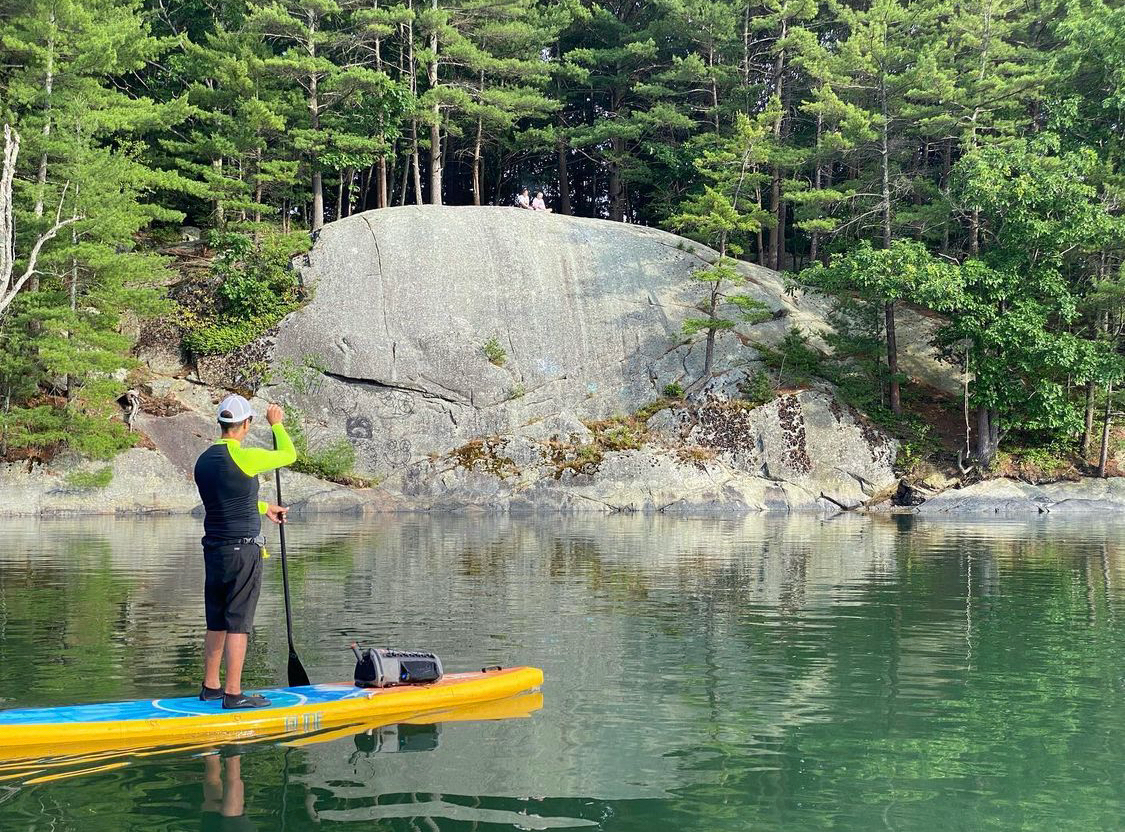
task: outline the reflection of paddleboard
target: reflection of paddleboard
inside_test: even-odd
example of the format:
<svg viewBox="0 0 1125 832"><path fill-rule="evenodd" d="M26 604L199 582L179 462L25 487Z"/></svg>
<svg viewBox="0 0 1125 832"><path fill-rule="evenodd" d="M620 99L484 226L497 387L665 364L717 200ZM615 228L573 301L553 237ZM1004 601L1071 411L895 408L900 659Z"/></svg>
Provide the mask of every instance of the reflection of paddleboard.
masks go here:
<svg viewBox="0 0 1125 832"><path fill-rule="evenodd" d="M541 669L524 667L496 671L446 674L441 681L431 684L365 690L346 683L275 689L262 691L272 702L271 707L249 710L222 710L220 701L203 702L195 698L160 699L42 709L15 709L0 712L0 761L25 760L43 757L137 750L162 745L216 742L312 733L330 727L376 721L386 716L403 718L492 702L537 688L544 678Z"/></svg>
<svg viewBox="0 0 1125 832"><path fill-rule="evenodd" d="M413 714L384 717L359 724L353 724L300 737L283 742L287 746L300 747L318 744L378 730L385 727L398 725L429 726L447 723L503 720L528 717L543 706L543 696L538 691L502 699L419 715Z"/></svg>

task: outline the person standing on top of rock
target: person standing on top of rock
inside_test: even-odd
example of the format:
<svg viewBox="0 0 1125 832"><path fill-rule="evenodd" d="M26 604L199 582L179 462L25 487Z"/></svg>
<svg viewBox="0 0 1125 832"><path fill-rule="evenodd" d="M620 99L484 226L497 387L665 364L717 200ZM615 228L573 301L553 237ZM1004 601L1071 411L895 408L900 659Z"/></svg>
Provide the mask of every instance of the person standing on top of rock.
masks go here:
<svg viewBox="0 0 1125 832"><path fill-rule="evenodd" d="M229 395L219 405L217 418L222 437L199 456L195 466L194 477L205 510L203 546L204 551L206 628L203 683L199 697L202 701L221 700L224 709L265 707L271 703L266 697L242 692L241 675L261 586L264 537L261 532L261 514L276 523L285 523L287 508L259 501L259 474L294 463L296 451L283 425L284 412L277 404L270 404L265 415L271 427L277 449L245 448L241 446L255 415L248 401L240 395ZM220 663L225 659L226 686L220 686Z"/></svg>
<svg viewBox="0 0 1125 832"><path fill-rule="evenodd" d="M531 207L529 196L529 192L527 188L523 188L521 192L517 196L516 201L517 207L524 209L530 209Z"/></svg>

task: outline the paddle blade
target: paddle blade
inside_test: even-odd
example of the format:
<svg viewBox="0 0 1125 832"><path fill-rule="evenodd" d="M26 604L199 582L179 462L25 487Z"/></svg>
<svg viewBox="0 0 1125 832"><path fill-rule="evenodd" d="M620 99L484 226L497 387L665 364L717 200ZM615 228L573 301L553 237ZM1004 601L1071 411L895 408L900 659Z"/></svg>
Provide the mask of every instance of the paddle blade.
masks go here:
<svg viewBox="0 0 1125 832"><path fill-rule="evenodd" d="M300 660L294 652L290 652L287 671L288 675L288 683L290 687L303 686L307 686L311 684L308 676Z"/></svg>

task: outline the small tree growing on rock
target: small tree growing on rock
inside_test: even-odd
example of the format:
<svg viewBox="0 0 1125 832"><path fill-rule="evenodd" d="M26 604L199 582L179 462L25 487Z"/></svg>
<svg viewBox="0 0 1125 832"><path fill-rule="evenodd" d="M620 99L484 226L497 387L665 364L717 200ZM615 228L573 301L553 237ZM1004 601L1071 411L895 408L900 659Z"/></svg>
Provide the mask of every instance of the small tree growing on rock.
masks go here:
<svg viewBox="0 0 1125 832"><path fill-rule="evenodd" d="M731 293L729 289L745 285L746 279L734 260L743 250L738 240L758 232L770 216L750 198L767 177L758 171L758 165L767 159L766 134L779 105L776 101L755 120L739 113L733 135L724 138L707 137L712 144L695 160L695 166L710 184L705 184L703 192L687 200L679 213L670 218L669 226L713 248L719 253L715 260L693 272L692 279L704 285L704 293L697 308L704 316L687 318L683 324L683 333L690 340L704 334L707 340L702 374L685 392L690 393L702 386L713 375L714 343L719 333L731 330L740 322L758 322L771 316L766 304L745 294Z"/></svg>

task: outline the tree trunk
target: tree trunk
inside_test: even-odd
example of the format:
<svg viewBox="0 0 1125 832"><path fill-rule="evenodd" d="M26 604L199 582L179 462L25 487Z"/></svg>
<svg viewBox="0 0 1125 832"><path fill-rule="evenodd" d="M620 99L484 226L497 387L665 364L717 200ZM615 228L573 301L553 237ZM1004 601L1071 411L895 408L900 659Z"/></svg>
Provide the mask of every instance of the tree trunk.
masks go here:
<svg viewBox="0 0 1125 832"><path fill-rule="evenodd" d="M213 202L213 214L215 218L216 227L222 228L225 224L225 211L222 202L222 196L221 191L215 195ZM217 182L221 182L223 163L222 157L213 159L211 163L215 176ZM221 189L221 183L217 186Z"/></svg>
<svg viewBox="0 0 1125 832"><path fill-rule="evenodd" d="M717 79L715 71L715 55L714 42L713 39L709 48L708 59L709 67L714 130L717 135L720 130L719 101Z"/></svg>
<svg viewBox="0 0 1125 832"><path fill-rule="evenodd" d="M324 226L324 200L322 174L319 168L318 154L313 150L310 155L310 163L312 167L312 212L310 229L314 234ZM318 92L318 75L315 71L310 73L307 104L310 116L310 128L314 135L320 131L319 115L320 111ZM317 20L316 13L310 9L307 14L308 24L310 35L307 46L309 57L315 61L316 55L316 42Z"/></svg>
<svg viewBox="0 0 1125 832"><path fill-rule="evenodd" d="M430 138L430 203L434 205L442 205L442 169L441 114L439 102L435 96L431 111ZM438 87L438 52L439 44L436 26L430 37L430 60L428 66L428 74L429 88L431 92ZM436 13L439 0L432 0L431 7Z"/></svg>
<svg viewBox="0 0 1125 832"><path fill-rule="evenodd" d="M371 185L375 180L376 176L375 166L371 165L359 173L359 195L357 205L360 212L367 210L369 196Z"/></svg>
<svg viewBox="0 0 1125 832"><path fill-rule="evenodd" d="M72 257L70 262L69 299L69 308L72 316L76 316L77 304L78 263L76 258ZM68 402L72 400L77 391L74 377L68 373L64 378L65 396ZM76 229L72 224L71 229L71 245L76 247L78 238ZM72 339L72 330L68 327L66 334L68 344ZM78 191L76 186L76 197Z"/></svg>
<svg viewBox="0 0 1125 832"><path fill-rule="evenodd" d="M50 33L48 37L44 83L45 100L44 105L44 122L42 133L44 144L39 163L36 180L36 193L34 207L35 218L42 218L44 211L45 195L48 170L48 156L47 147L51 131L53 97L56 19L53 9L49 14ZM33 336L42 333L42 322L33 318L28 325L28 330ZM27 291L33 293L38 291L40 282L38 272L29 279Z"/></svg>
<svg viewBox="0 0 1125 832"><path fill-rule="evenodd" d="M624 140L615 136L611 141L614 157L611 161L608 182L608 194L610 202L610 220L617 222L625 222L624 189L620 174L619 160L623 152L624 146Z"/></svg>
<svg viewBox="0 0 1125 832"><path fill-rule="evenodd" d="M743 9L743 16L742 39L743 53L740 67L743 91L745 91L750 85L751 64L750 33L751 31L749 22L751 18L751 10L749 2Z"/></svg>
<svg viewBox="0 0 1125 832"><path fill-rule="evenodd" d="M782 270L785 228L785 209L781 199L781 191L782 171L780 165L775 163L772 172L770 210L776 220L771 234L769 260L769 266L776 271ZM785 50L780 48L775 59L772 76L772 83L774 92L782 106L773 126L773 133L776 145L780 145L785 115L784 100L784 84ZM783 41L787 35L787 17L782 16L779 40ZM783 2L781 11L784 16L787 10L788 2Z"/></svg>
<svg viewBox="0 0 1125 832"><path fill-rule="evenodd" d="M386 145L386 130L380 130L380 139L383 146L380 151L380 156L377 163L377 177L376 184L377 188L376 207L381 209L389 206L387 158L384 154ZM381 43L381 38L375 38L375 51L376 69L379 73L384 71ZM369 167L366 181L363 186L361 199L362 203L362 210L366 210L371 180L371 171ZM379 6L378 0L374 0L372 6L376 11Z"/></svg>
<svg viewBox="0 0 1125 832"><path fill-rule="evenodd" d="M417 120L413 118L411 123L412 145L412 168L415 200L415 204L419 205L423 204L423 199L420 168L420 152L418 140Z"/></svg>
<svg viewBox="0 0 1125 832"><path fill-rule="evenodd" d="M566 215L574 215L571 200L566 143L561 137L556 144L558 175L560 194L560 213Z"/></svg>
<svg viewBox="0 0 1125 832"><path fill-rule="evenodd" d="M896 301L892 300L885 305L886 339L889 377L889 397L891 410L897 416L902 416L902 409L898 376L897 343L895 320L895 307Z"/></svg>
<svg viewBox="0 0 1125 832"><path fill-rule="evenodd" d="M971 454L970 400L969 390L970 376L970 355L968 347L966 347L963 362L963 374L962 378L963 392L963 412L965 431L964 455L967 460Z"/></svg>
<svg viewBox="0 0 1125 832"><path fill-rule="evenodd" d="M817 113L815 153L816 152L813 187L815 191L820 191L822 187L822 167L820 155L820 147L823 129L823 114ZM811 235L809 253L809 263L814 263L818 260L819 252L819 231L813 231Z"/></svg>
<svg viewBox="0 0 1125 832"><path fill-rule="evenodd" d="M1105 478L1107 475L1109 440L1111 425L1112 413L1113 383L1111 380L1106 387L1106 402L1104 412L1098 470L1098 477Z"/></svg>
<svg viewBox="0 0 1125 832"><path fill-rule="evenodd" d="M891 244L891 205L889 181L889 134L887 94L885 80L881 78L880 83L881 109L883 117L880 142L882 234L884 248L890 249Z"/></svg>
<svg viewBox="0 0 1125 832"><path fill-rule="evenodd" d="M712 326L707 329L705 345L705 360L701 375L689 389L689 392L702 387L711 377L713 371L714 357L714 347L718 331L716 327ZM720 286L719 282L712 283L708 313L711 320L716 319Z"/></svg>
<svg viewBox="0 0 1125 832"><path fill-rule="evenodd" d="M397 204L401 206L405 205L406 196L410 179L410 174L412 166L410 159L404 159L401 184L399 191L399 195Z"/></svg>
<svg viewBox="0 0 1125 832"><path fill-rule="evenodd" d="M237 163L237 177L240 185L245 183L245 175L243 158L239 156ZM240 222L245 223L247 220L247 214L245 206L239 208L239 218Z"/></svg>
<svg viewBox="0 0 1125 832"><path fill-rule="evenodd" d="M421 181L417 118L411 118L411 140L412 154L411 165L413 173L415 204L423 204ZM417 67L414 56L414 35L413 18L412 14L407 27L407 61L409 69L409 84L411 93L416 99L418 90L417 77ZM413 7L413 0L408 0L408 10L412 13Z"/></svg>
<svg viewBox="0 0 1125 832"><path fill-rule="evenodd" d="M345 172L342 170L338 172L338 177L335 218L339 219L343 217L344 198Z"/></svg>
<svg viewBox="0 0 1125 832"><path fill-rule="evenodd" d="M1084 460L1088 460L1090 452L1094 419L1094 412L1095 384L1093 380L1086 382L1086 394L1084 428L1081 444L1081 453Z"/></svg>
<svg viewBox="0 0 1125 832"><path fill-rule="evenodd" d="M55 44L55 14L53 9L49 16L50 32L46 47L46 63L44 75L44 123L42 131L44 146L40 158L36 181L36 193L34 207L34 215L38 218L43 216L48 165L47 145L51 131L51 115L53 99ZM38 276L34 276L29 291L36 291L38 282Z"/></svg>
<svg viewBox="0 0 1125 832"><path fill-rule="evenodd" d="M472 167L472 186L474 205L479 206L482 204L482 195L481 191L482 177L482 150L483 122L481 118L478 118L476 134L474 144ZM482 88L483 86L483 72L482 74Z"/></svg>
<svg viewBox="0 0 1125 832"><path fill-rule="evenodd" d="M982 469L986 469L991 465L996 449L991 443L992 432L990 426L989 410L983 406L977 408L977 422L976 455Z"/></svg>
<svg viewBox="0 0 1125 832"><path fill-rule="evenodd" d="M951 159L952 151L952 140L947 138L944 143L942 161L942 168L940 190L948 201L950 192L950 179L952 163ZM943 222L943 230L942 253L948 254L950 247L951 220L948 215Z"/></svg>
<svg viewBox="0 0 1125 832"><path fill-rule="evenodd" d="M430 166L430 205L442 205L442 154L441 149L442 145L440 124L431 124L430 129L430 152L429 156ZM433 118L440 118L438 105L434 105Z"/></svg>
<svg viewBox="0 0 1125 832"><path fill-rule="evenodd" d="M765 245L764 234L760 224L756 232L757 254L758 265L768 267L767 261L768 257ZM763 207L762 202L762 193L760 185L756 185L755 189L757 210L761 212Z"/></svg>

